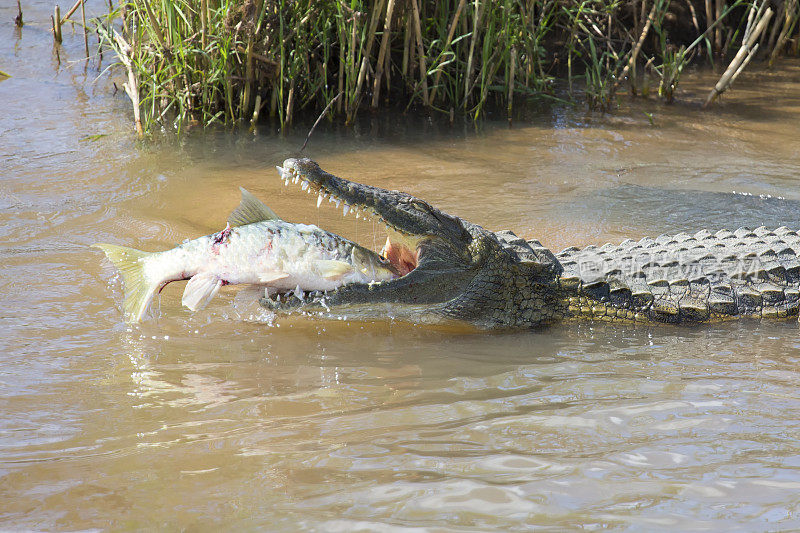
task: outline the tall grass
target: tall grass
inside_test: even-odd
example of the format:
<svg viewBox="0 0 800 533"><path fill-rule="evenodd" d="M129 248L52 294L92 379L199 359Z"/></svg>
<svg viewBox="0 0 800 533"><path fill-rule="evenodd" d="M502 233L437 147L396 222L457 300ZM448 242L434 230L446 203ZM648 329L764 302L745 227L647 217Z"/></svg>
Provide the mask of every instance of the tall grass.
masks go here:
<svg viewBox="0 0 800 533"><path fill-rule="evenodd" d="M682 70L691 58L690 49L707 47L708 57L721 56L742 41L737 31L751 8L738 0L721 13L719 20L703 20L704 4L699 0L675 2L668 0L441 0L127 0L98 27L107 44L126 57L138 92L141 119L145 132L160 128L180 129L196 125L251 123L268 114L284 127L299 114L315 115L340 95L330 114L349 124L365 107L407 109L415 105L451 115L461 112L477 120L491 110L504 110L511 117L514 103L532 97L555 97L558 80L565 80L572 98L584 97L592 108L609 109L622 82L636 83L636 64L649 63L661 78L662 96L670 101ZM779 17L774 46L784 48L797 41L798 1L787 0ZM719 27L730 36L724 50L715 50L711 32ZM685 5L692 7L690 25Z"/></svg>

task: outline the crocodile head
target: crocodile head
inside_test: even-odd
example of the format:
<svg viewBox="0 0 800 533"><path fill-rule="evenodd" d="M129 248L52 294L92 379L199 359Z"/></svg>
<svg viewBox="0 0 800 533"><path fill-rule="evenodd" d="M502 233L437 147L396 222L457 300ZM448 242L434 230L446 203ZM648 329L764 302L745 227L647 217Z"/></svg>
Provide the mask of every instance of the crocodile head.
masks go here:
<svg viewBox="0 0 800 533"><path fill-rule="evenodd" d="M495 233L446 213L409 194L356 183L327 173L310 159L287 159L278 169L286 184L294 183L319 195L318 203L327 198L342 207L343 211L378 220L386 226L388 238L382 252L401 275L396 279L365 284L351 283L322 295L292 295L260 300L263 306L280 313L302 310L340 316L375 318L387 316L421 322L436 322L449 319L461 320L483 327L512 326L533 326L554 319L560 310L557 279L562 267L551 253L536 242L528 243L509 232Z"/></svg>

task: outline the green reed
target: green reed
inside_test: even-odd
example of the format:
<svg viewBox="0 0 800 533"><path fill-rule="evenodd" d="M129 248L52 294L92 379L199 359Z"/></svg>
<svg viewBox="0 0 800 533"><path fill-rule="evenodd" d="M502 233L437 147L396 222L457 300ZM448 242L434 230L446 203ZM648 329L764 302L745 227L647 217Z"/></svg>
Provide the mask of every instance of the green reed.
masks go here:
<svg viewBox="0 0 800 533"><path fill-rule="evenodd" d="M329 115L350 124L365 107L404 109L416 106L451 115L463 113L477 120L491 110L505 109L510 119L516 102L539 97L554 98L563 79L572 98L584 98L591 108L609 110L621 83L636 83L636 64L649 63L661 78L662 98L671 100L680 75L695 46L714 48L711 32L721 27L730 37L719 55L737 46L738 32L749 6L732 11L743 0L737 0L723 12L724 20L703 20L705 2L693 0L688 5L695 7L693 44L674 42L665 15L678 7L668 0L590 0L577 1L555 0L316 0L126 0L97 27L106 44L129 58L129 85L134 85L143 131L227 124L256 123L260 117L271 115L283 128L299 114L315 116L338 96ZM775 46L785 47L796 40L798 1L790 0L777 20Z"/></svg>

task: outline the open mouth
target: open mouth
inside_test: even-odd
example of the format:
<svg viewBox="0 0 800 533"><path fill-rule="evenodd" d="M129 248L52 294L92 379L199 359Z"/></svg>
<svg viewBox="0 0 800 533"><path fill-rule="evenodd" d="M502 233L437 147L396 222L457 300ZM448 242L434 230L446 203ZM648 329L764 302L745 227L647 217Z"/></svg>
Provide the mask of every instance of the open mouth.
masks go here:
<svg viewBox="0 0 800 533"><path fill-rule="evenodd" d="M398 227L386 219L379 211L377 204L380 200L365 194L350 183L328 174L316 176L295 168L295 160L287 159L282 166L276 167L286 187L293 183L309 194L317 194L317 209L326 200L337 208L341 208L341 212L344 217L350 216L367 221L377 220L382 224L387 234L387 239L383 247L378 253L398 274L398 279L405 276L418 267L422 253L422 246L425 236L416 235ZM317 291L299 293L277 294L272 298L277 303L285 302L294 296L303 301L320 298L325 295ZM390 283L396 280L371 282L370 285L380 285Z"/></svg>

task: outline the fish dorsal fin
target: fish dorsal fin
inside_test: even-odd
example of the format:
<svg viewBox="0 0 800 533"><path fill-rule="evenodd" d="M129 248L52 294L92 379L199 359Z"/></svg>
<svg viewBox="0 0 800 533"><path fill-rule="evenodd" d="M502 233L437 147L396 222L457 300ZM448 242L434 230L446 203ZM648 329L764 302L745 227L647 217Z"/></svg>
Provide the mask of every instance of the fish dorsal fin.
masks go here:
<svg viewBox="0 0 800 533"><path fill-rule="evenodd" d="M281 220L271 209L242 187L240 187L241 195L241 201L238 207L232 212L228 218L228 222L231 227L237 227L268 220Z"/></svg>
<svg viewBox="0 0 800 533"><path fill-rule="evenodd" d="M341 279L345 275L354 270L352 265L344 261L332 260L317 260L317 268L324 279L331 281L336 281Z"/></svg>

